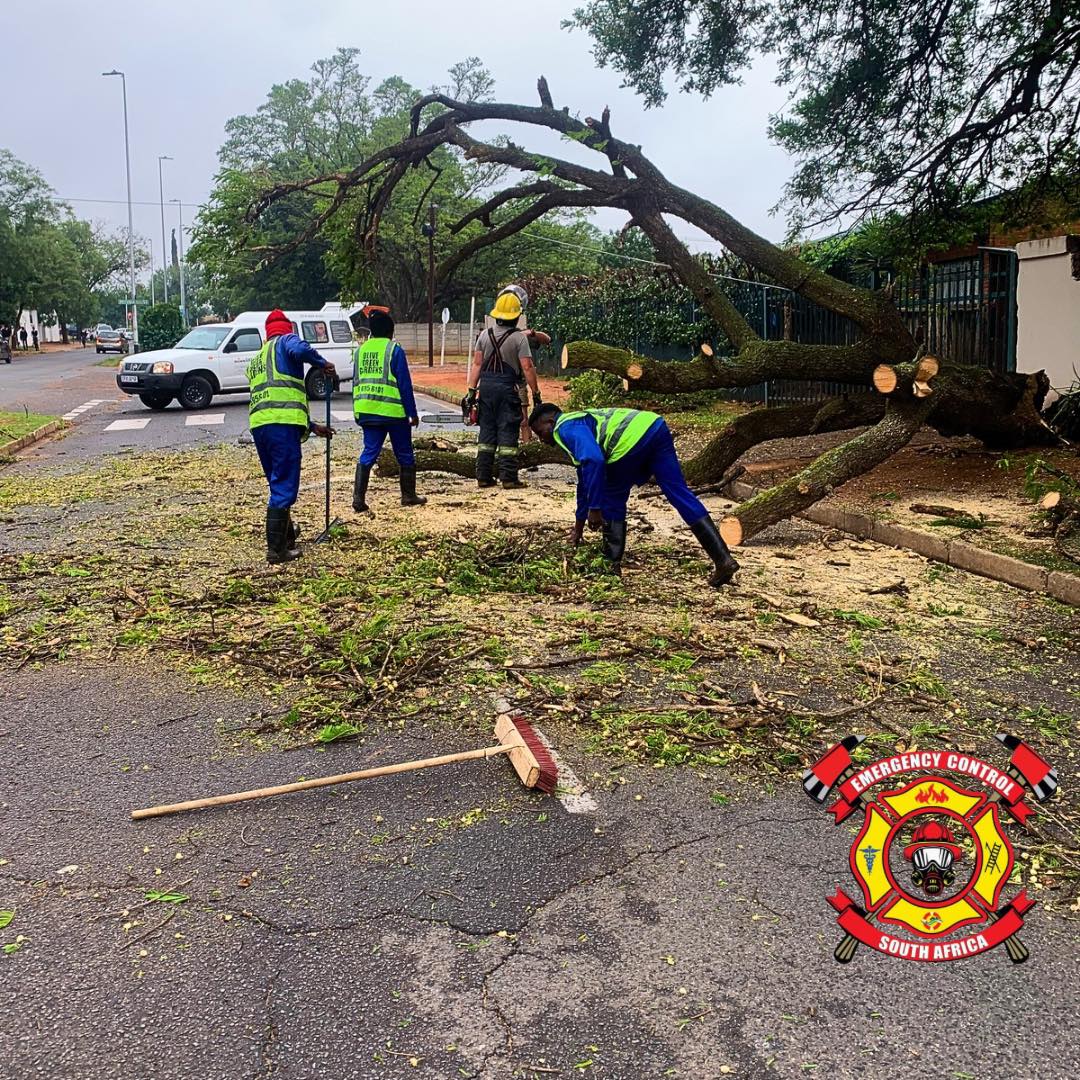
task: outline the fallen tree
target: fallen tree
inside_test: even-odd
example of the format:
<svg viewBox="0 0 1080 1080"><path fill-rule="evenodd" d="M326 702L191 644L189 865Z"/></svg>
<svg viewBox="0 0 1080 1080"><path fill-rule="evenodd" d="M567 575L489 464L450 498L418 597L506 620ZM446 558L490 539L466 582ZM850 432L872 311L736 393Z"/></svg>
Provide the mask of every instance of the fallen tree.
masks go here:
<svg viewBox="0 0 1080 1080"><path fill-rule="evenodd" d="M770 379L833 381L866 386L866 396L836 399L823 405L750 414L719 435L686 467L696 485L719 480L736 457L758 443L776 438L861 427L868 429L819 457L797 475L743 504L726 531L739 542L797 512L901 449L925 422L946 436L971 434L993 448L1057 444L1060 440L1039 415L1049 384L1044 374L1006 374L926 356L905 325L888 290L867 290L833 278L751 231L717 205L670 182L639 148L613 135L608 111L583 121L555 106L545 79L539 79L539 106L489 102L463 102L435 92L413 105L409 134L347 171L277 185L265 191L247 215L253 223L277 201L301 189L322 195L323 208L287 246L262 251L271 260L311 238L346 202L359 208L355 231L374 259L378 259L380 222L401 180L413 168L432 167L428 157L437 146L454 146L470 160L504 166L526 175L524 182L503 189L449 227L454 234L476 220L487 230L460 246L435 269L442 278L481 249L522 231L549 212L567 208L610 207L626 211L630 226L641 228L674 277L685 285L726 337L688 363L662 363L588 341L570 343L564 354L564 366L614 372L633 387L667 393L748 386ZM716 280L671 230L669 217L695 225L774 284L782 286L851 321L859 330L854 344L828 345L761 339ZM529 151L508 140L481 142L467 133L466 126L484 120L546 129L596 153L604 169ZM468 462L430 451L418 458L418 466L465 474Z"/></svg>

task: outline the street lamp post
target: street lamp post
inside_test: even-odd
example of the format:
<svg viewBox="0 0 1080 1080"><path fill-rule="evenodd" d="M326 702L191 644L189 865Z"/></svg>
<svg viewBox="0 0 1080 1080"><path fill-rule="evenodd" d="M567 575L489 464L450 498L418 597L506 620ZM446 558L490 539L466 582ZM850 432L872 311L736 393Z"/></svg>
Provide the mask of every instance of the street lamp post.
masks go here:
<svg viewBox="0 0 1080 1080"><path fill-rule="evenodd" d="M178 237L179 249L178 253L179 259L180 305L183 325L186 329L187 323L185 274L183 235L183 225L182 202L178 199L173 199L169 201L177 204L179 212L179 233Z"/></svg>
<svg viewBox="0 0 1080 1080"><path fill-rule="evenodd" d="M164 303L168 304L168 262L169 254L166 239L164 208L162 164L164 160L174 160L168 155L158 155L159 175L159 193L161 224L163 269L163 277ZM151 271L153 275L152 262Z"/></svg>
<svg viewBox="0 0 1080 1080"><path fill-rule="evenodd" d="M433 341L435 271L434 241L437 223L436 218L437 204L431 203L429 209L429 221L422 226L421 233L428 238L428 366L433 368L434 364L433 358L434 354Z"/></svg>
<svg viewBox="0 0 1080 1080"><path fill-rule="evenodd" d="M128 116L125 73L115 69L101 74L106 77L119 76L122 82L125 146L125 155L127 190L129 266L130 274L130 307L132 315L132 330L134 351L138 352L138 319L136 301L134 239L133 226L132 199Z"/></svg>

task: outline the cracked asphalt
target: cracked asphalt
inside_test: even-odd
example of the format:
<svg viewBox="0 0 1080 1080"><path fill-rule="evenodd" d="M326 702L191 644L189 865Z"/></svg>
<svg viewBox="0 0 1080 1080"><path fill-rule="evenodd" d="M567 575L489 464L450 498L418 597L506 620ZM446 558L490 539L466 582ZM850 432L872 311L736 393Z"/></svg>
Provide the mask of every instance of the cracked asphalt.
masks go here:
<svg viewBox="0 0 1080 1080"><path fill-rule="evenodd" d="M173 817L131 822L131 808L459 749L465 736L422 731L318 750L262 751L238 730L260 700L196 686L178 675L114 666L0 673L0 748L6 782L0 800L0 907L16 914L0 936L23 947L0 958L0 1076L14 1080L146 1080L573 1077L832 1077L1053 1078L1071 1076L1080 1048L1076 921L1034 908L1023 933L1033 959L1014 968L1001 951L959 963L916 966L863 951L844 969L831 958L839 934L824 898L847 880L847 833L810 805L795 784L771 793L728 790L720 774L626 767L624 784L605 787L609 766L569 745L561 750L598 798L596 814L568 815L557 802L522 790L504 762L480 762ZM720 788L738 797L719 807L708 796ZM149 889L187 899L147 900Z"/></svg>

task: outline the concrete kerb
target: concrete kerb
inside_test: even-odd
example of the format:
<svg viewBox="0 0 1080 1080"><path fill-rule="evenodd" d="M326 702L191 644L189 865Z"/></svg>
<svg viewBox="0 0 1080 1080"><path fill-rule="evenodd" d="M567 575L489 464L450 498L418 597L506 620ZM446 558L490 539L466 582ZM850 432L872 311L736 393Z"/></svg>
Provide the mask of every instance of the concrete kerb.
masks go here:
<svg viewBox="0 0 1080 1080"><path fill-rule="evenodd" d="M61 419L56 419L15 440L0 445L0 457L7 457L51 435L65 426L65 422Z"/></svg>
<svg viewBox="0 0 1080 1080"><path fill-rule="evenodd" d="M809 508L800 516L817 524L889 546L912 551L927 558L1028 591L1044 593L1063 603L1080 607L1080 576L1058 571L1048 571L1042 567L991 551L960 540L947 541L940 537L903 525L877 521L866 515L833 507L816 505ZM756 495L758 490L746 482L736 481L728 489L735 500L744 501Z"/></svg>
<svg viewBox="0 0 1080 1080"><path fill-rule="evenodd" d="M413 388L415 393L419 393L438 400L459 406L463 395L456 394L452 391L443 388L426 386L414 383Z"/></svg>

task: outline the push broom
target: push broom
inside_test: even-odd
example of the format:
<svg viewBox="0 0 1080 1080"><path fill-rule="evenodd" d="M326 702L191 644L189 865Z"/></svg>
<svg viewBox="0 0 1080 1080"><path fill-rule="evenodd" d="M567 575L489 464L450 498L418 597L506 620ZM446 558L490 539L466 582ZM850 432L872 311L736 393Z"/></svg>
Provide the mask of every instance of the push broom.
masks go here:
<svg viewBox="0 0 1080 1080"><path fill-rule="evenodd" d="M429 768L465 761L507 755L525 787L550 793L555 790L557 779L557 766L550 751L532 725L519 716L505 714L498 717L495 727L496 745L473 750L274 786L133 810L131 814L132 819L142 819L231 803L258 799L397 773Z"/></svg>

